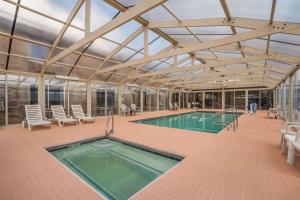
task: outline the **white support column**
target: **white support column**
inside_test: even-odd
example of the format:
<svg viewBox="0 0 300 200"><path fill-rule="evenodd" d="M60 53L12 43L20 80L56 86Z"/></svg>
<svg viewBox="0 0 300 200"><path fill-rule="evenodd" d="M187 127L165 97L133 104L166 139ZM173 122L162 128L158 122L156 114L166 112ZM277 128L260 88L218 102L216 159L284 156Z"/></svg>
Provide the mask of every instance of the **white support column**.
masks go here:
<svg viewBox="0 0 300 200"><path fill-rule="evenodd" d="M289 122L293 121L293 76L290 76L289 79L289 83L288 98L288 121L291 121Z"/></svg>
<svg viewBox="0 0 300 200"><path fill-rule="evenodd" d="M188 102L189 104L188 99L189 93L185 93L186 95L186 108L188 108Z"/></svg>
<svg viewBox="0 0 300 200"><path fill-rule="evenodd" d="M159 111L159 91L161 90L157 89L157 99L156 97L157 101L157 109L155 110Z"/></svg>
<svg viewBox="0 0 300 200"><path fill-rule="evenodd" d="M249 101L248 100L248 90L245 90L245 110L249 109L248 108Z"/></svg>
<svg viewBox="0 0 300 200"><path fill-rule="evenodd" d="M44 80L44 76L38 76L38 103L41 107L43 115L45 116L45 91Z"/></svg>
<svg viewBox="0 0 300 200"><path fill-rule="evenodd" d="M8 91L7 78L7 74L5 74L5 126L9 125L8 124Z"/></svg>
<svg viewBox="0 0 300 200"><path fill-rule="evenodd" d="M105 115L109 114L108 113L107 106L107 85L105 85Z"/></svg>
<svg viewBox="0 0 300 200"><path fill-rule="evenodd" d="M119 85L118 86L118 111L116 112L120 113L120 106L122 102L122 98L121 100L122 96L121 91L122 91L121 87L123 86Z"/></svg>
<svg viewBox="0 0 300 200"><path fill-rule="evenodd" d="M202 109L205 109L205 92L202 92Z"/></svg>
<svg viewBox="0 0 300 200"><path fill-rule="evenodd" d="M148 40L148 28L146 27L144 27L144 57L147 57L149 55Z"/></svg>
<svg viewBox="0 0 300 200"><path fill-rule="evenodd" d="M87 36L90 32L91 12L91 0L85 0L85 36Z"/></svg>
<svg viewBox="0 0 300 200"><path fill-rule="evenodd" d="M144 103L143 97L144 99L143 94L143 89L145 89L141 87L140 94L140 112L143 112L143 101Z"/></svg>
<svg viewBox="0 0 300 200"><path fill-rule="evenodd" d="M181 108L181 97L182 93L180 91L178 94L178 106L180 110Z"/></svg>
<svg viewBox="0 0 300 200"><path fill-rule="evenodd" d="M225 92L223 88L222 93L222 108L224 111L225 107Z"/></svg>
<svg viewBox="0 0 300 200"><path fill-rule="evenodd" d="M87 100L87 113L90 117L91 115L91 81L87 81L86 84L86 88L87 94L86 92L87 98L86 96Z"/></svg>

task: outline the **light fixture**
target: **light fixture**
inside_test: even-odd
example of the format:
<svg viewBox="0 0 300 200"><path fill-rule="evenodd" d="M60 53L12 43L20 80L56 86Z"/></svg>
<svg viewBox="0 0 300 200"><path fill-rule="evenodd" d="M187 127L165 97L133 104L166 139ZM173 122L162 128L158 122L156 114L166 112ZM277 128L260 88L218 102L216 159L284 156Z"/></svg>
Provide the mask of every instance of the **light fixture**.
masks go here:
<svg viewBox="0 0 300 200"><path fill-rule="evenodd" d="M71 80L80 80L80 78L79 77L69 76L59 75L54 76L58 79Z"/></svg>

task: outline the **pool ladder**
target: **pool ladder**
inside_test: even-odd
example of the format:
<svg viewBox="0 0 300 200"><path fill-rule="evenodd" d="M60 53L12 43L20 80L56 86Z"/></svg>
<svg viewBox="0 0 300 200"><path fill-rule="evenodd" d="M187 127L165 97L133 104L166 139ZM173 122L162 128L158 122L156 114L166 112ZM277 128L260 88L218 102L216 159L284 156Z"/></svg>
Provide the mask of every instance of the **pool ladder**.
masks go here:
<svg viewBox="0 0 300 200"><path fill-rule="evenodd" d="M223 125L229 130L230 126L234 128L233 129L235 132L238 127L238 112L236 108L232 107L226 109L221 112L217 112L215 116L212 119L212 121L214 124ZM233 121L231 122L222 121L222 116L226 113L232 113L233 119Z"/></svg>
<svg viewBox="0 0 300 200"><path fill-rule="evenodd" d="M107 138L110 134L114 133L114 120L113 109L110 109L108 113L108 116L106 122L105 131L105 135ZM111 123L111 127L109 130L110 121Z"/></svg>

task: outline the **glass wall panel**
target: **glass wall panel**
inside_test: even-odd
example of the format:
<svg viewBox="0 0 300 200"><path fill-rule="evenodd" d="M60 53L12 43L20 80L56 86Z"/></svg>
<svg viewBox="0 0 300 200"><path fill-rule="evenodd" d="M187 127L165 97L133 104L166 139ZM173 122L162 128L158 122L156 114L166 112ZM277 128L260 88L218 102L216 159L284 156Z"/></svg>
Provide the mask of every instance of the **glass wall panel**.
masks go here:
<svg viewBox="0 0 300 200"><path fill-rule="evenodd" d="M185 98L186 98L185 94L186 95L185 93L181 93L180 96L180 108L185 108L186 107L185 102Z"/></svg>
<svg viewBox="0 0 300 200"><path fill-rule="evenodd" d="M67 81L59 79L48 79L46 80L45 81L45 114L47 118L52 118L51 107L51 105L61 105L65 108L65 112L67 112L66 106L65 106L67 102L66 101Z"/></svg>
<svg viewBox="0 0 300 200"><path fill-rule="evenodd" d="M148 98L149 94L148 95L148 90L143 90L143 111L150 111L151 109L150 105L151 107L151 98Z"/></svg>
<svg viewBox="0 0 300 200"><path fill-rule="evenodd" d="M245 91L235 91L235 108L238 109L245 109Z"/></svg>
<svg viewBox="0 0 300 200"><path fill-rule="evenodd" d="M179 100L179 93L172 93L172 97L171 102L172 104L177 103L178 106Z"/></svg>
<svg viewBox="0 0 300 200"><path fill-rule="evenodd" d="M248 106L252 103L256 103L258 107L256 108L260 109L259 104L260 106L260 91L258 90L249 90L248 93L248 103L247 107Z"/></svg>
<svg viewBox="0 0 300 200"><path fill-rule="evenodd" d="M225 108L235 107L234 106L234 91L226 91L225 94Z"/></svg>
<svg viewBox="0 0 300 200"><path fill-rule="evenodd" d="M169 104L168 99L168 91L166 90L160 90L159 93L159 110L164 110L168 109Z"/></svg>
<svg viewBox="0 0 300 200"><path fill-rule="evenodd" d="M7 75L8 98L8 124L12 124L21 123L25 118L25 110L24 106L28 104L37 104L38 102L38 88L37 79L38 78L34 77L15 75Z"/></svg>
<svg viewBox="0 0 300 200"><path fill-rule="evenodd" d="M205 108L210 109L221 109L222 107L222 92L205 92Z"/></svg>
<svg viewBox="0 0 300 200"><path fill-rule="evenodd" d="M4 126L5 124L5 104L6 106L5 101L5 76L4 74L0 74L0 126Z"/></svg>
<svg viewBox="0 0 300 200"><path fill-rule="evenodd" d="M294 85L293 90L294 88L293 95L293 120L297 122L300 122L300 70L299 70L295 73L294 78Z"/></svg>
<svg viewBox="0 0 300 200"><path fill-rule="evenodd" d="M268 110L268 109L273 107L273 91L271 90L261 90L261 100L260 109L263 110Z"/></svg>
<svg viewBox="0 0 300 200"><path fill-rule="evenodd" d="M131 94L130 87L126 86L122 86L124 87L121 87L121 104L124 104L128 107L132 106L131 105Z"/></svg>
<svg viewBox="0 0 300 200"><path fill-rule="evenodd" d="M113 85L107 85L107 94L106 92L107 96L106 98L107 102L107 108L108 110L112 109L114 110L114 114L118 114L118 87Z"/></svg>
<svg viewBox="0 0 300 200"><path fill-rule="evenodd" d="M154 89L150 89L151 93L151 111L157 111L157 102L158 104L157 99L157 90Z"/></svg>
<svg viewBox="0 0 300 200"><path fill-rule="evenodd" d="M69 81L68 82L69 100L69 112L70 116L72 112L71 108L71 105L81 105L84 112L87 113L87 99L86 84L85 82Z"/></svg>
<svg viewBox="0 0 300 200"><path fill-rule="evenodd" d="M199 106L197 107L202 108L203 102L203 93L201 92L197 93L195 93L195 100L196 106ZM192 103L194 100L193 98Z"/></svg>
<svg viewBox="0 0 300 200"><path fill-rule="evenodd" d="M105 84L98 83L96 84L92 84L91 89L91 115L94 116L101 116L105 115L105 92L106 88Z"/></svg>
<svg viewBox="0 0 300 200"><path fill-rule="evenodd" d="M131 104L135 104L137 107L138 110L140 107L140 88L136 87L131 87Z"/></svg>

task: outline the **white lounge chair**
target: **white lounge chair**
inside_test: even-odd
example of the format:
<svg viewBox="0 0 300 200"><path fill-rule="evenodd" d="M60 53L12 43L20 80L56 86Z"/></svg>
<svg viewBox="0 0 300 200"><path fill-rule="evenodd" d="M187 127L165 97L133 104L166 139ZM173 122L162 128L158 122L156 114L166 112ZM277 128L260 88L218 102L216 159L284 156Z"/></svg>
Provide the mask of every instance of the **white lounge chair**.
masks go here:
<svg viewBox="0 0 300 200"><path fill-rule="evenodd" d="M28 130L31 130L33 126L45 126L50 127L51 123L46 119L48 118L43 118L40 105L25 105L25 109L26 117L25 121L22 122L22 126L25 127L25 123L27 124L28 128Z"/></svg>
<svg viewBox="0 0 300 200"><path fill-rule="evenodd" d="M277 109L275 108L269 108L267 116L268 119L273 118L277 119L278 117L277 113Z"/></svg>
<svg viewBox="0 0 300 200"><path fill-rule="evenodd" d="M178 103L174 103L174 108L175 110L179 109L178 105L176 104Z"/></svg>
<svg viewBox="0 0 300 200"><path fill-rule="evenodd" d="M174 111L175 110L174 106L170 103L169 106L169 110Z"/></svg>
<svg viewBox="0 0 300 200"><path fill-rule="evenodd" d="M295 160L296 155L296 151L300 151L300 131L299 129L295 135L285 135L284 137L284 141L286 141L288 148L287 162L289 165L293 165ZM299 127L300 129L300 126Z"/></svg>
<svg viewBox="0 0 300 200"><path fill-rule="evenodd" d="M53 119L57 121L58 121L59 126L62 127L63 127L65 123L76 123L79 121L75 119L70 117L67 117L65 113L64 109L62 105L52 105L51 108L53 116Z"/></svg>
<svg viewBox="0 0 300 200"><path fill-rule="evenodd" d="M132 115L136 115L137 110L137 106L135 104L131 104L131 113Z"/></svg>
<svg viewBox="0 0 300 200"><path fill-rule="evenodd" d="M295 128L297 128L297 126L300 126L300 123L292 122L287 122L286 121L285 126L282 130L281 128L280 134L281 132L281 137L280 146L283 152L284 145L283 143L284 141L284 136L287 135L294 135L295 133L296 132L292 130Z"/></svg>
<svg viewBox="0 0 300 200"><path fill-rule="evenodd" d="M125 104L121 104L120 107L120 111L122 112L120 112L122 116L126 116L130 114L130 110L129 109Z"/></svg>
<svg viewBox="0 0 300 200"><path fill-rule="evenodd" d="M80 124L83 122L94 122L95 120L96 119L92 117L85 114L84 113L81 105L71 105L72 111L75 118L77 119Z"/></svg>

